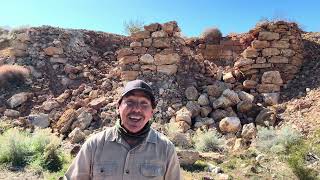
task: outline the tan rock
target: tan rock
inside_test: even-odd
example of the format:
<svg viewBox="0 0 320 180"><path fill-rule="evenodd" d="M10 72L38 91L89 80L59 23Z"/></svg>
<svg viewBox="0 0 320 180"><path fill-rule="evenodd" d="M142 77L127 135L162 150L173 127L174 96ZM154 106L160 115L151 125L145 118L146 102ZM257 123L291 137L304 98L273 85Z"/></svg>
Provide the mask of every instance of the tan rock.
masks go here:
<svg viewBox="0 0 320 180"><path fill-rule="evenodd" d="M188 109L186 108L188 107L184 107L182 108L178 111L176 113L176 120L177 122L182 121L184 121L187 122L190 126L192 122L191 121L192 112Z"/></svg>
<svg viewBox="0 0 320 180"><path fill-rule="evenodd" d="M158 23L152 23L152 24L144 26L144 29L147 31L153 32L158 30L160 28L160 24Z"/></svg>
<svg viewBox="0 0 320 180"><path fill-rule="evenodd" d="M201 117L206 117L212 112L212 108L208 106L205 106L201 107L200 113Z"/></svg>
<svg viewBox="0 0 320 180"><path fill-rule="evenodd" d="M5 116L14 118L15 117L19 117L20 116L20 112L12 109L6 109L4 112L4 114Z"/></svg>
<svg viewBox="0 0 320 180"><path fill-rule="evenodd" d="M140 57L140 62L144 64L153 64L154 62L154 58L149 54L145 54Z"/></svg>
<svg viewBox="0 0 320 180"><path fill-rule="evenodd" d="M179 160L180 165L191 165L195 163L196 161L200 159L199 153L198 151L190 150L177 150L177 153Z"/></svg>
<svg viewBox="0 0 320 180"><path fill-rule="evenodd" d="M256 137L257 132L257 128L255 127L254 123L249 123L251 124L246 124L243 126L241 135L243 139L248 140L250 140Z"/></svg>
<svg viewBox="0 0 320 180"><path fill-rule="evenodd" d="M163 54L159 53L155 55L154 58L155 61L154 61L156 65L164 65L175 64L180 61L180 57L177 53Z"/></svg>
<svg viewBox="0 0 320 180"><path fill-rule="evenodd" d="M131 35L132 38L136 40L140 40L145 39L150 37L150 32L148 31L138 31L140 32L136 32Z"/></svg>
<svg viewBox="0 0 320 180"><path fill-rule="evenodd" d="M130 48L141 47L142 45L142 43L140 42L135 41L130 43Z"/></svg>
<svg viewBox="0 0 320 180"><path fill-rule="evenodd" d="M266 48L270 46L270 43L267 41L263 41L255 40L251 42L251 46L256 49L261 49Z"/></svg>
<svg viewBox="0 0 320 180"><path fill-rule="evenodd" d="M168 33L162 30L161 31L157 31L152 33L151 36L153 38L163 38L168 37Z"/></svg>
<svg viewBox="0 0 320 180"><path fill-rule="evenodd" d="M51 57L50 60L51 63L56 63L65 64L69 61L65 58L55 57Z"/></svg>
<svg viewBox="0 0 320 180"><path fill-rule="evenodd" d="M138 71L122 71L121 74L121 79L123 80L127 80L129 81L134 80L138 77L139 73Z"/></svg>
<svg viewBox="0 0 320 180"><path fill-rule="evenodd" d="M178 67L177 65L160 65L158 66L157 67L157 72L166 74L167 75L172 75L176 74Z"/></svg>
<svg viewBox="0 0 320 180"><path fill-rule="evenodd" d="M268 105L275 105L279 104L280 94L281 93L262 93L262 95L263 99L267 106Z"/></svg>
<svg viewBox="0 0 320 180"><path fill-rule="evenodd" d="M258 56L259 54L257 50L258 49L256 49L249 47L247 49L246 48L242 54L243 57L246 58L253 58Z"/></svg>
<svg viewBox="0 0 320 180"><path fill-rule="evenodd" d="M191 118L193 118L199 116L201 110L201 106L195 101L188 101L187 105L186 103L186 107L191 113L192 111L192 115Z"/></svg>
<svg viewBox="0 0 320 180"><path fill-rule="evenodd" d="M232 72L227 72L229 73L223 74L223 81L227 83L235 83L236 81L236 80L233 75Z"/></svg>
<svg viewBox="0 0 320 180"><path fill-rule="evenodd" d="M271 46L271 47L281 49L288 49L290 45L287 41L272 41Z"/></svg>
<svg viewBox="0 0 320 180"><path fill-rule="evenodd" d="M7 102L10 108L14 108L24 103L28 100L29 94L25 92L23 92L15 94L8 99Z"/></svg>
<svg viewBox="0 0 320 180"><path fill-rule="evenodd" d="M257 83L256 81L252 80L246 80L243 82L243 86L248 89L254 89L256 87Z"/></svg>
<svg viewBox="0 0 320 180"><path fill-rule="evenodd" d="M59 103L54 100L48 100L44 102L43 103L41 107L46 111L51 111L51 110L60 106Z"/></svg>
<svg viewBox="0 0 320 180"><path fill-rule="evenodd" d="M253 107L253 103L248 101L242 101L238 103L237 106L237 110L238 112L245 113L251 111Z"/></svg>
<svg viewBox="0 0 320 180"><path fill-rule="evenodd" d="M180 121L176 122L178 123L179 130L180 128L183 133L184 133L190 129L190 125L185 121Z"/></svg>
<svg viewBox="0 0 320 180"><path fill-rule="evenodd" d="M137 47L133 48L133 53L136 54L145 54L147 52L147 48L143 47Z"/></svg>
<svg viewBox="0 0 320 180"><path fill-rule="evenodd" d="M244 66L253 64L255 61L252 59L244 58L243 58L239 59L239 60L235 62L234 67L243 67Z"/></svg>
<svg viewBox="0 0 320 180"><path fill-rule="evenodd" d="M262 57L258 57L257 56L256 63L261 64L262 64L267 62L266 58Z"/></svg>
<svg viewBox="0 0 320 180"><path fill-rule="evenodd" d="M170 40L166 38L156 38L158 39L153 39L153 41L152 46L156 48L169 48L171 45Z"/></svg>
<svg viewBox="0 0 320 180"><path fill-rule="evenodd" d="M56 124L56 128L63 134L70 130L71 125L73 122L76 116L76 111L73 109L69 109L65 111L59 119L57 123Z"/></svg>
<svg viewBox="0 0 320 180"><path fill-rule="evenodd" d="M79 129L81 128L75 128L68 136L70 140L71 143L73 144L78 143L84 140L85 138L85 134Z"/></svg>
<svg viewBox="0 0 320 180"><path fill-rule="evenodd" d="M147 70L156 71L157 67L158 66L152 65L142 65L141 68L143 71Z"/></svg>
<svg viewBox="0 0 320 180"><path fill-rule="evenodd" d="M146 47L150 47L152 44L152 38L147 38L149 39L144 39L143 42L143 46Z"/></svg>
<svg viewBox="0 0 320 180"><path fill-rule="evenodd" d="M277 117L276 119L276 115L275 111L273 111L267 108L263 108L265 109L261 110L257 117L256 116L255 122L257 125L268 126L273 126L275 124Z"/></svg>
<svg viewBox="0 0 320 180"><path fill-rule="evenodd" d="M295 53L295 51L290 49L281 49L281 54L286 57L292 57Z"/></svg>
<svg viewBox="0 0 320 180"><path fill-rule="evenodd" d="M197 101L199 105L204 106L210 105L209 104L210 102L207 94L201 94L198 99Z"/></svg>
<svg viewBox="0 0 320 180"><path fill-rule="evenodd" d="M240 99L240 100L249 102L253 102L254 100L254 96L244 91L240 91L239 90L238 95Z"/></svg>
<svg viewBox="0 0 320 180"><path fill-rule="evenodd" d="M138 56L123 56L123 57L119 59L120 64L123 65L129 64L132 63L137 63L138 61Z"/></svg>
<svg viewBox="0 0 320 180"><path fill-rule="evenodd" d="M258 84L257 87L257 91L260 93L264 93L279 92L280 90L280 86L275 84Z"/></svg>
<svg viewBox="0 0 320 180"><path fill-rule="evenodd" d="M30 41L30 37L29 34L25 33L20 33L16 35L16 39L22 42Z"/></svg>
<svg viewBox="0 0 320 180"><path fill-rule="evenodd" d="M216 98L220 96L224 90L228 88L225 83L218 81L217 80L214 84L208 85L206 88L206 92L207 90L208 95Z"/></svg>
<svg viewBox="0 0 320 180"><path fill-rule="evenodd" d="M258 40L262 40L260 41L267 40L267 41L274 40L278 40L280 37L279 33L275 33L266 31L262 31L260 32L259 33Z"/></svg>
<svg viewBox="0 0 320 180"><path fill-rule="evenodd" d="M88 105L94 109L99 109L104 105L107 103L107 98L105 97L101 97L99 98L93 99Z"/></svg>
<svg viewBox="0 0 320 180"><path fill-rule="evenodd" d="M162 30L163 30L168 33L173 33L174 29L177 27L177 23L175 21L171 21L166 23L165 23L161 25Z"/></svg>
<svg viewBox="0 0 320 180"><path fill-rule="evenodd" d="M63 49L61 48L59 48L51 46L49 47L48 47L44 49L43 50L45 54L51 56L55 55L59 55L63 54Z"/></svg>
<svg viewBox="0 0 320 180"><path fill-rule="evenodd" d="M301 66L303 62L303 58L301 58L297 56L293 56L291 60L291 64L295 66L300 67Z"/></svg>
<svg viewBox="0 0 320 180"><path fill-rule="evenodd" d="M276 48L266 48L262 50L262 54L264 58L265 57L276 56L280 54L280 51Z"/></svg>
<svg viewBox="0 0 320 180"><path fill-rule="evenodd" d="M271 63L276 63L274 64L279 63L288 63L289 61L287 57L279 56L272 56L269 60L268 58L268 62Z"/></svg>
<svg viewBox="0 0 320 180"><path fill-rule="evenodd" d="M117 58L118 60L124 56L129 56L133 54L133 50L130 48L123 48L121 49L116 52L117 56Z"/></svg>
<svg viewBox="0 0 320 180"><path fill-rule="evenodd" d="M219 98L215 100L212 104L213 109L224 108L226 108L234 104L233 103L229 98L228 98L224 96L220 96Z"/></svg>
<svg viewBox="0 0 320 180"><path fill-rule="evenodd" d="M261 69L268 68L272 66L270 63L265 63L261 64L253 64L251 65L252 69Z"/></svg>
<svg viewBox="0 0 320 180"><path fill-rule="evenodd" d="M219 127L222 132L227 133L234 133L238 132L241 128L241 122L239 118L237 117L225 117L227 118L223 118L219 123Z"/></svg>
<svg viewBox="0 0 320 180"><path fill-rule="evenodd" d="M280 71L266 71L268 72L264 72L261 78L261 82L264 84L271 84L282 85L283 83L283 81L279 72Z"/></svg>
<svg viewBox="0 0 320 180"><path fill-rule="evenodd" d="M223 96L229 99L232 103L234 105L240 102L240 100L237 93L235 91L228 89L227 89L223 91L222 96Z"/></svg>

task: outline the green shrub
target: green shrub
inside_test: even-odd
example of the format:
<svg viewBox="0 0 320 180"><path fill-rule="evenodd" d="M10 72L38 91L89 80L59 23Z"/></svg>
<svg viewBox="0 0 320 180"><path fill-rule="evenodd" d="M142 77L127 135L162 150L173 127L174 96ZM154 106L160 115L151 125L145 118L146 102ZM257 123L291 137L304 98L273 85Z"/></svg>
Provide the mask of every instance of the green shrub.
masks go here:
<svg viewBox="0 0 320 180"><path fill-rule="evenodd" d="M220 41L222 37L222 33L221 32L218 28L214 27L206 29L201 35L201 39L202 37L206 42L214 44L218 44Z"/></svg>
<svg viewBox="0 0 320 180"><path fill-rule="evenodd" d="M131 34L135 33L139 31L142 31L144 28L144 22L140 20L128 20L130 21L125 21L124 24L124 30L127 35L133 35Z"/></svg>
<svg viewBox="0 0 320 180"><path fill-rule="evenodd" d="M0 164L6 164L14 166L22 166L26 165L30 158L32 154L30 146L29 147L30 137L24 132L20 132L19 130L15 129L9 129L0 136L0 142L1 146L0 147Z"/></svg>
<svg viewBox="0 0 320 180"><path fill-rule="evenodd" d="M289 147L295 144L299 143L302 137L298 131L294 129L290 126L285 126L280 129L276 130L272 127L268 128L264 128L264 127L258 129L257 138L257 148L262 151L266 152L277 153L282 153L287 151Z"/></svg>
<svg viewBox="0 0 320 180"><path fill-rule="evenodd" d="M219 135L216 131L208 130L210 131L197 131L194 135L192 139L193 139L195 148L196 150L204 152L216 151L220 151L221 150L225 140L221 137Z"/></svg>

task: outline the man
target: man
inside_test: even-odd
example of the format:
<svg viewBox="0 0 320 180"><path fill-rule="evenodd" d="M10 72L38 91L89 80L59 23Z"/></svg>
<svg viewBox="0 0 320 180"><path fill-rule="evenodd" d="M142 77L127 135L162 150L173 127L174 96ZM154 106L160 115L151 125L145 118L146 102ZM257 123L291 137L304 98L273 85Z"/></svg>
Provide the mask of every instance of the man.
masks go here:
<svg viewBox="0 0 320 180"><path fill-rule="evenodd" d="M148 84L141 80L135 80L127 83L118 104L118 109L121 119L117 121L115 126L97 134L87 140L82 147L72 164L69 168L65 175L65 179L75 179L79 180L92 179L131 180L140 180L149 179L158 180L162 179L169 180L180 180L180 167L177 155L173 144L166 138L150 127L151 123L150 120L153 114L156 105L154 96L152 90Z"/></svg>

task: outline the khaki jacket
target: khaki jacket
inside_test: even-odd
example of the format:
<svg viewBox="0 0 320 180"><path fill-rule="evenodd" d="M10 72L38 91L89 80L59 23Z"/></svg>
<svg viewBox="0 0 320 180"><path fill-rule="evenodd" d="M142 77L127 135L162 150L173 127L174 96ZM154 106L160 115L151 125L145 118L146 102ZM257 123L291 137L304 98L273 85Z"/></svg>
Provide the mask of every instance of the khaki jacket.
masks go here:
<svg viewBox="0 0 320 180"><path fill-rule="evenodd" d="M65 174L64 179L81 180L86 180L90 179L95 180L100 180L104 179L111 180L145 180L149 179L156 180L180 180L180 167L178 158L173 144L165 137L151 128L147 137L141 144L132 149L130 147L126 141L117 133L115 127L112 127L91 137L85 142L71 165Z"/></svg>

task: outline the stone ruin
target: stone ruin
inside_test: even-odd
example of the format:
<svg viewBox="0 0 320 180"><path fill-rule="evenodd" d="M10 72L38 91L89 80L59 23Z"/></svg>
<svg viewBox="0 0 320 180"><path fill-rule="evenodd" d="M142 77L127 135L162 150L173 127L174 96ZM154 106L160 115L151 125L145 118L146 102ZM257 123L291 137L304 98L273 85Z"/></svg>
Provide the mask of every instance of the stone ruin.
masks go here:
<svg viewBox="0 0 320 180"><path fill-rule="evenodd" d="M31 70L32 82L26 92L12 91L0 91L5 94L0 98L0 113L7 117L18 119L16 124L26 126L51 127L62 134L69 136L75 144L79 139L73 137L77 135L89 134L99 127L112 125L117 117L116 110L116 102L122 86L127 80L142 79L150 83L155 92L158 103L155 115L155 121L163 124L171 122L178 125L182 133L201 128L216 128L223 133L237 133L246 138L253 138L255 125L267 126L276 124L276 112L267 107L278 103L281 87L286 85L299 70L303 62L301 31L296 24L280 21L261 24L244 34L232 35L209 41L203 38L182 38L180 29L174 20L163 24L155 23L145 26L143 31L137 32L128 37L98 32L82 30L64 30L50 27L32 28L15 32L12 36L2 32L0 37L0 64L16 64L23 65Z"/></svg>

